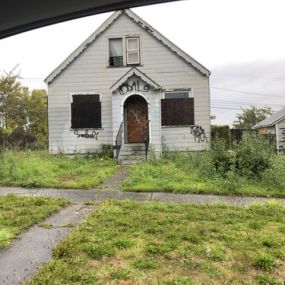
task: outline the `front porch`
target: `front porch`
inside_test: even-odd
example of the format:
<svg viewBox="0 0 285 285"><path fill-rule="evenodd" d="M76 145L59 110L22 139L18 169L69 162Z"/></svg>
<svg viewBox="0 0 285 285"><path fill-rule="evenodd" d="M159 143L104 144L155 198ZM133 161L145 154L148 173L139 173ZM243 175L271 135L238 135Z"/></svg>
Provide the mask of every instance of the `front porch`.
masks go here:
<svg viewBox="0 0 285 285"><path fill-rule="evenodd" d="M159 85L152 81L144 74L136 68L132 68L111 87L112 93L112 108L113 130L113 137L114 155L120 164L132 164L147 159L151 147L158 157L160 155L161 147L161 141L160 104L161 94Z"/></svg>

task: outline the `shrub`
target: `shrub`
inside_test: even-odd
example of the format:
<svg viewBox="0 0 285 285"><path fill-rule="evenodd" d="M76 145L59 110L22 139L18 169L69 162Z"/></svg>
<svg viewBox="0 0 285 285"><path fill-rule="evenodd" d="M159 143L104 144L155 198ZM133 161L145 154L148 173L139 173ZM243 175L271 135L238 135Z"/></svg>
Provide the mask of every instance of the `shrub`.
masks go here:
<svg viewBox="0 0 285 285"><path fill-rule="evenodd" d="M271 167L274 154L272 148L266 140L259 136L248 135L244 139L240 144L238 144L234 147L235 157L235 167L236 171L239 175L244 176L250 178L261 178L263 172Z"/></svg>
<svg viewBox="0 0 285 285"><path fill-rule="evenodd" d="M265 170L264 171L261 178L262 180L263 185L264 185L270 189L278 188L278 190L283 191L284 191L285 187L285 174L284 176L285 170L285 159L283 156L279 156L275 155L273 160L272 161L271 167Z"/></svg>
<svg viewBox="0 0 285 285"><path fill-rule="evenodd" d="M231 147L230 146L231 139L230 136L230 129L229 125L219 126L214 126L216 125L212 126L211 127L211 132L212 140L214 141L219 140L223 141L227 148Z"/></svg>
<svg viewBox="0 0 285 285"><path fill-rule="evenodd" d="M213 166L217 173L224 177L228 171L232 170L234 164L235 156L234 152L227 150L226 146L224 142L220 140L218 140L213 142L212 147L210 154Z"/></svg>
<svg viewBox="0 0 285 285"><path fill-rule="evenodd" d="M6 129L0 128L0 143L1 147L4 146L6 146L8 139L8 133L4 130Z"/></svg>
<svg viewBox="0 0 285 285"><path fill-rule="evenodd" d="M16 128L11 134L9 137L8 141L10 145L14 147L18 147L22 149L27 147L36 141L36 137L33 135L29 133L27 133L23 130L19 128Z"/></svg>

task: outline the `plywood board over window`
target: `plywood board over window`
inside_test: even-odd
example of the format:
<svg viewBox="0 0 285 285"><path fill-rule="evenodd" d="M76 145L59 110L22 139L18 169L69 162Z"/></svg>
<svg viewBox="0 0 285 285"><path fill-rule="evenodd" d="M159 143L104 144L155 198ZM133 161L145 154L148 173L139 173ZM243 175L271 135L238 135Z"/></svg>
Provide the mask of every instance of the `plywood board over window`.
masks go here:
<svg viewBox="0 0 285 285"><path fill-rule="evenodd" d="M194 98L190 98L191 94L190 91L181 91L177 92L166 92L163 99L161 101L161 118L162 126L183 126L194 125Z"/></svg>
<svg viewBox="0 0 285 285"><path fill-rule="evenodd" d="M96 94L88 95L81 94L79 95L72 95L73 101L71 104L71 128L75 129L82 128L102 128L101 115L101 108L100 95Z"/></svg>

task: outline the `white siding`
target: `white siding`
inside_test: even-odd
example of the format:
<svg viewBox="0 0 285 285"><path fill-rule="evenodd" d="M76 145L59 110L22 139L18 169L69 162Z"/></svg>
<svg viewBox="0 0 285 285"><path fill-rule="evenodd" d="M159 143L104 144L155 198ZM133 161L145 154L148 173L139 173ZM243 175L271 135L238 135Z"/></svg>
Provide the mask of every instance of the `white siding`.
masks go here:
<svg viewBox="0 0 285 285"><path fill-rule="evenodd" d="M281 121L276 125L276 131L277 149L278 150L280 154L285 154L285 119Z"/></svg>
<svg viewBox="0 0 285 285"><path fill-rule="evenodd" d="M131 68L130 67L108 68L108 38L117 37L124 37L128 35L137 35L141 36L142 54L142 66L138 68L153 80L165 89L184 88L192 88L195 99L195 124L200 125L205 129L208 139L210 135L210 114L209 79L171 51L160 42L124 14L123 14L86 49L60 74L49 84L49 145L51 153L56 153L60 151L66 153L99 151L102 144L113 144L115 135L122 118L117 115L112 116L112 96L110 87ZM71 116L70 93L96 92L102 94L102 128L99 132L98 140L77 138L71 129ZM158 152L160 148L161 135L170 149L185 150L198 150L206 148L208 144L204 143L196 144L188 128L161 128L153 128L151 132L151 141ZM157 95L150 98L152 122L152 126L160 124L160 100ZM113 109L115 108L116 100L114 94Z"/></svg>

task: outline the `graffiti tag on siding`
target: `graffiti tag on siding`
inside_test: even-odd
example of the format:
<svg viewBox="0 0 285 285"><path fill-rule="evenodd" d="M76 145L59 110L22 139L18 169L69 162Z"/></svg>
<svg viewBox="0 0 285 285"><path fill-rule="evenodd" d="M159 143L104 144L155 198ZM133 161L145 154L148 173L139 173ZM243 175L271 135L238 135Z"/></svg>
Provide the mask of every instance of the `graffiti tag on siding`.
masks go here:
<svg viewBox="0 0 285 285"><path fill-rule="evenodd" d="M119 88L119 93L122 95L126 94L126 93L134 91L143 92L148 92L150 89L150 85L146 83L147 84L142 85L139 80L136 80L132 82L127 82L122 84Z"/></svg>
<svg viewBox="0 0 285 285"><path fill-rule="evenodd" d="M77 130L74 131L74 134L79 138L95 139L96 141L98 138L99 132L97 131L93 131L89 133L89 130L86 129L84 133L79 133L79 131Z"/></svg>
<svg viewBox="0 0 285 285"><path fill-rule="evenodd" d="M195 125L190 127L190 132L194 137L195 142L196 142L200 143L206 141L207 143L207 138L205 132L205 131L202 127L198 125Z"/></svg>

